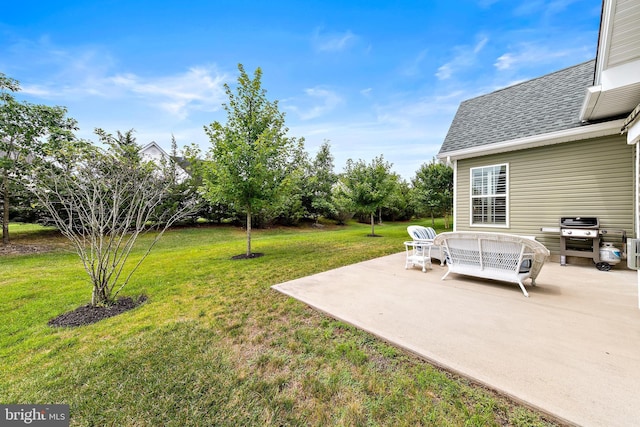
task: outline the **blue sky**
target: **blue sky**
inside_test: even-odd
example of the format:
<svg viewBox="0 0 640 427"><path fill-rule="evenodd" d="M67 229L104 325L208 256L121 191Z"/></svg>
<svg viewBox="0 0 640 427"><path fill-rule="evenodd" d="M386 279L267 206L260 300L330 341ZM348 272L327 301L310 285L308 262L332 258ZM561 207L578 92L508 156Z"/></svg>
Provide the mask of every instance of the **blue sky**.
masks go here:
<svg viewBox="0 0 640 427"><path fill-rule="evenodd" d="M96 141L93 131L97 126L113 133L134 128L140 145L155 141L168 150L172 133L180 146L195 143L207 150L211 145L202 128L214 121L226 122L224 82L235 86L240 62L251 75L257 66L263 70L262 84L270 100L278 100L291 136L304 137L307 151L313 156L324 139L330 142L337 172L342 171L348 158L368 161L381 154L394 165L392 169L409 181L421 164L429 162L437 154L460 101L595 58L601 7L601 0L435 0L379 1L375 0L277 1L214 0L42 1L23 0L4 3L0 15L0 72L21 81L20 98L31 102L68 107L69 116L79 121L79 136Z"/></svg>

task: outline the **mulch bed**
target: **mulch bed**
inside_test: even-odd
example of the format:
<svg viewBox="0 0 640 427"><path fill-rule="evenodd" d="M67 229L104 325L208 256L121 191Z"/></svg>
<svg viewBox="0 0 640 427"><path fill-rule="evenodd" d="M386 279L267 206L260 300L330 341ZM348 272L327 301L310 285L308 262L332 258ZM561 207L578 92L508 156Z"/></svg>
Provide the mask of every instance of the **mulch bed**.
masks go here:
<svg viewBox="0 0 640 427"><path fill-rule="evenodd" d="M232 260L249 259L258 258L263 256L265 254L263 253L252 253L249 255L243 254L234 256L231 258Z"/></svg>
<svg viewBox="0 0 640 427"><path fill-rule="evenodd" d="M62 314L49 321L48 325L55 327L76 327L91 324L107 318L112 317L130 310L140 305L146 301L147 297L143 295L136 300L129 297L125 297L119 298L112 306L93 306L89 304L80 307L70 312Z"/></svg>
<svg viewBox="0 0 640 427"><path fill-rule="evenodd" d="M25 244L11 244L0 244L0 256L5 255L21 255L32 254L48 252L56 248L52 245L47 245Z"/></svg>

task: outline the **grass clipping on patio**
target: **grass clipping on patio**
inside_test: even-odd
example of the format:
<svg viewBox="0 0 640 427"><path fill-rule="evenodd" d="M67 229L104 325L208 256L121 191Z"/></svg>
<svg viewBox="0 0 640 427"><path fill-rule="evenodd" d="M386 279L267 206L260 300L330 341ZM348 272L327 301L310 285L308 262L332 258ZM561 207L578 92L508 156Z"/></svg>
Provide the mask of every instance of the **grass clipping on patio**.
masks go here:
<svg viewBox="0 0 640 427"><path fill-rule="evenodd" d="M72 425L422 425L550 425L539 415L489 391L444 372L353 327L330 318L270 289L271 285L359 261L401 251L407 225L390 223L378 228L383 238L366 238L367 225L353 224L343 227L255 230L254 245L265 256L240 262L229 259L244 244L244 231L227 227L181 229L168 231L127 289L129 295L147 295L149 299L134 310L78 328L51 328L46 322L87 302L88 288L76 255L61 251L32 255L14 255L2 257L3 273L0 279L0 350L5 368L0 373L0 402L69 403Z"/></svg>

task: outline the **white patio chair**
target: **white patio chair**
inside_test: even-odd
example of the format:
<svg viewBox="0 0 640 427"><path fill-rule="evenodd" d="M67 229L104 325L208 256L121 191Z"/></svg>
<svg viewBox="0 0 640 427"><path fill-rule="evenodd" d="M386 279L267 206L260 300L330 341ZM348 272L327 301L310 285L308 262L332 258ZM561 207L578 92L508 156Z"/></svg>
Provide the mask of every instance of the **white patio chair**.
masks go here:
<svg viewBox="0 0 640 427"><path fill-rule="evenodd" d="M437 234L433 228L416 225L407 226L407 232L415 242L419 242L428 246L428 255L430 258L434 257L440 260L442 266L445 262L445 258L443 254L442 247L434 244L434 240Z"/></svg>

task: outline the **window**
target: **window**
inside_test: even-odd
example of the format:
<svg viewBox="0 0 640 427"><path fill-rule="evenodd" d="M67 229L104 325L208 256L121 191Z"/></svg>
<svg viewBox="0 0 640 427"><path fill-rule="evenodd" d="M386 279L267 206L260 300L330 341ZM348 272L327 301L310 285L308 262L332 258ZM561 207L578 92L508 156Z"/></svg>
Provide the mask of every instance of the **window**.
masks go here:
<svg viewBox="0 0 640 427"><path fill-rule="evenodd" d="M492 225L507 226L507 175L508 169L506 164L496 165L471 169L471 225Z"/></svg>

